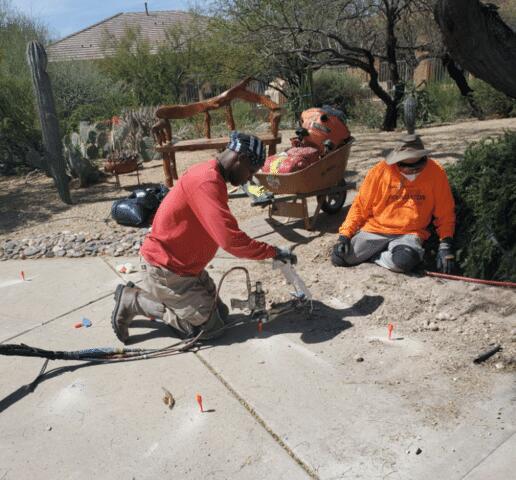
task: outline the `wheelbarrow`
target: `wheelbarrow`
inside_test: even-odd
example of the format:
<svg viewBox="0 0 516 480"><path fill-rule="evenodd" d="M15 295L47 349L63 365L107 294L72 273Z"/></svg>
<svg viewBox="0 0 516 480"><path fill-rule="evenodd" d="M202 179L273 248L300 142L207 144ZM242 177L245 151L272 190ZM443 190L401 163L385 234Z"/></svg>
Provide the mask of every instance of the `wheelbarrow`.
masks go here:
<svg viewBox="0 0 516 480"><path fill-rule="evenodd" d="M322 157L321 160L299 171L285 174L259 173L255 174L260 184L273 194L261 206L269 206L269 217L278 216L303 219L307 230L313 229L321 210L329 214L336 214L342 209L345 203L348 190L356 188L356 184L345 182L344 175L347 167L351 146L354 140L351 136L346 143ZM314 214L310 215L308 209L308 203L307 199L316 196L317 204Z"/></svg>

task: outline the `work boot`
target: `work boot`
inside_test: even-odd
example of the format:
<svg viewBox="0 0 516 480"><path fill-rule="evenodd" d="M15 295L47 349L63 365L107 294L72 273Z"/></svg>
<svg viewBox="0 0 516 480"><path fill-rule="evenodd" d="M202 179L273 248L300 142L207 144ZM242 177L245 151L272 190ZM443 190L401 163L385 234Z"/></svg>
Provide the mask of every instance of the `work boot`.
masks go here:
<svg viewBox="0 0 516 480"><path fill-rule="evenodd" d="M112 327L118 339L125 344L129 336L128 329L131 322L136 315L162 319L165 312L164 305L139 288L131 287L121 284L117 286L114 296L115 304L111 319Z"/></svg>

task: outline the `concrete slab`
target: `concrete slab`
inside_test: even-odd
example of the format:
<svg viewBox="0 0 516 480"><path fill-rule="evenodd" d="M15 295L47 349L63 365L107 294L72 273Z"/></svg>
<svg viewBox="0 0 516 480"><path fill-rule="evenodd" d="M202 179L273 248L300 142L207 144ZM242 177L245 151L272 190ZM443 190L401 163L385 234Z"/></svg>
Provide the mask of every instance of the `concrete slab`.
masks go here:
<svg viewBox="0 0 516 480"><path fill-rule="evenodd" d="M505 441L499 446L484 460L468 474L464 478L464 480L485 480L489 478L504 479L508 479L514 477L515 472L514 471L514 460L516 449L516 434L513 434L510 438Z"/></svg>
<svg viewBox="0 0 516 480"><path fill-rule="evenodd" d="M58 368L30 394L23 386L33 381L42 366L42 359L11 357L0 357L0 432L0 479L37 478L67 478L71 479L116 478L154 479L171 477L184 479L271 478L305 479L308 475L199 360L192 352L170 357L128 363L75 368L79 362L51 362L49 370ZM108 298L92 304L67 316L33 330L16 339L30 345L54 349L76 349L114 344L114 339L109 322L112 300ZM157 329L142 328L142 335L150 332L143 346L164 346L171 342L168 330L153 334ZM177 402L172 411L162 401L162 386L171 391ZM89 328L73 329L74 316L87 316L94 325ZM197 392L203 396L204 407L211 412L201 414L195 399Z"/></svg>
<svg viewBox="0 0 516 480"><path fill-rule="evenodd" d="M371 297L359 305L318 305L313 320L304 320L296 313L265 325L263 334L259 336L254 325L236 328L215 348L202 350L199 354L256 413L269 428L274 431L297 458L320 479L337 479L358 478L433 479L437 476L449 479L461 479L481 460L516 431L516 418L513 402L512 376L494 374L485 392L465 394L451 377L442 372L414 371L412 361L416 356L431 359L434 354L429 347L401 330L397 333L404 339L388 343L382 340L386 333L382 330L368 330L361 327L359 318L370 313L380 304ZM504 423L495 419L494 412L501 408L506 409ZM356 353L362 353L366 361L358 363L354 359Z"/></svg>
<svg viewBox="0 0 516 480"><path fill-rule="evenodd" d="M437 353L411 330L405 332L401 321L396 324L396 341L387 341L385 327L373 328L362 319L379 311L383 298L361 284L343 298L328 297L316 304L310 320L298 312L286 314L266 325L260 335L254 324L242 325L197 353L138 362L55 371L31 393L24 387L34 379L42 365L41 359L0 356L0 479L34 477L45 478L158 478L174 475L180 478L283 478L431 480L437 477L453 480L508 477L516 467L513 455L516 426L512 375L501 373L480 373L476 383L467 383L433 361ZM75 349L114 344L109 320L114 286L122 280L139 278L139 274L120 276L113 268L127 259L119 257L108 259L55 260L31 262L3 262L0 293L9 292L6 308L0 314L2 335L19 324L18 337L13 341L51 349ZM241 227L253 235L277 245L289 243L293 232L308 240L319 233L290 227L276 230L261 220ZM170 330L156 323L138 320L130 333L139 346L158 347L171 343ZM208 269L215 281L232 265L253 266L254 262L237 260L220 251ZM223 286L222 299L245 296L245 283L237 273ZM38 308L53 321L23 326L28 312ZM177 406L171 412L162 404L162 386L175 394ZM201 415L195 402L195 393L202 393L206 407L216 411ZM92 328L73 329L83 315L93 322ZM22 264L29 281L21 285L17 278ZM32 272L44 274L50 278L31 278ZM70 298L75 308L63 310ZM255 270L267 280L264 268ZM50 367L71 365L60 361ZM41 308L44 299L53 300Z"/></svg>
<svg viewBox="0 0 516 480"><path fill-rule="evenodd" d="M0 342L5 341L23 332L73 310L95 299L110 294L114 289L119 280L112 269L100 258L85 258L80 260L76 259L45 259L3 262L1 267L0 284L0 293L2 300L0 319L2 326L0 337ZM25 281L20 278L20 271L24 271Z"/></svg>

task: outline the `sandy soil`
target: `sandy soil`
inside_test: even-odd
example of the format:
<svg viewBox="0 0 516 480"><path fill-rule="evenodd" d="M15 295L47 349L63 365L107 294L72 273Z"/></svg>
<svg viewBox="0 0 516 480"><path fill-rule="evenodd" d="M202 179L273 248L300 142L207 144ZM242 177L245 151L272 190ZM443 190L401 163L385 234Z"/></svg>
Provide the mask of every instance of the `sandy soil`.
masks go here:
<svg viewBox="0 0 516 480"><path fill-rule="evenodd" d="M65 230L91 232L106 232L113 228L113 222L105 222L110 216L110 208L113 201L126 196L137 186L136 174L120 175L121 189L117 188L113 176L104 182L84 189L72 188L71 194L75 204L71 206L66 205L59 201L52 180L41 174L32 174L27 177L0 177L0 242L7 239L21 239ZM426 145L436 153L432 156L444 164L460 159L468 143L487 135L496 135L507 129L516 129L516 119L500 119L502 120L475 121L423 129L419 130ZM369 168L376 163L400 136L400 132L353 132L356 142L352 149L348 167L348 180L361 180ZM145 164L139 178L144 186L156 185L164 180L161 162L154 161ZM178 154L178 164L179 174L193 164L211 158L214 152L205 151L201 152L187 152ZM231 202L232 210L240 221L262 214L260 208L250 208L247 199L236 199ZM282 131L283 141L279 148L289 146L289 137L293 135L293 131Z"/></svg>
<svg viewBox="0 0 516 480"><path fill-rule="evenodd" d="M293 242L300 259L299 271L312 290L313 295L338 310L340 303L351 304L361 299L354 307L355 311L363 312L360 321L363 328L385 327L388 322L394 323L399 332L418 336L431 343L436 354L420 367L432 370L432 363L436 362L451 373L457 372L458 382L481 382L482 371L472 365L471 359L497 342L504 349L484 364L493 369L514 370L516 359L516 296L513 290L438 280L423 276L407 276L392 273L371 264L365 264L349 270L336 269L329 264L329 252L335 240L338 226L343 220L344 211L336 216L323 216L313 234L301 237L294 232L283 236ZM106 233L116 225L108 220L112 202L127 195L137 184L135 174L121 176L122 190L116 187L113 179L86 189L73 189L72 194L75 204L67 206L59 202L51 181L43 175L36 174L26 178L0 178L0 240L25 238L68 230L73 232ZM444 163L456 162L460 159L468 143L487 135L495 135L506 129L516 129L516 119L468 122L419 130L426 145L435 151L433 157ZM400 133L357 132L348 167L349 179L360 181L368 170L399 137ZM267 279L271 299L279 302L282 298L274 292L285 292L280 275L270 273L269 268L257 262L252 275ZM231 200L231 206L239 222L255 218L257 223L264 221L265 210L250 207L247 199ZM141 177L143 185L158 184L163 178L160 162L145 163ZM192 164L212 157L209 152L179 154L178 161L180 174ZM331 316L326 316L330 339L333 335ZM292 132L284 131L284 146Z"/></svg>

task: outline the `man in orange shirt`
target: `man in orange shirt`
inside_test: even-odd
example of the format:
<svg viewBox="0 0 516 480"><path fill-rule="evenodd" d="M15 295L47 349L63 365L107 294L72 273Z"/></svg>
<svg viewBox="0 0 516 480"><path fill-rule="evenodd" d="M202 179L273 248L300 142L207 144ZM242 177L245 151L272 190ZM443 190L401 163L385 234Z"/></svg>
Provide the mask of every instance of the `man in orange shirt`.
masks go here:
<svg viewBox="0 0 516 480"><path fill-rule="evenodd" d="M344 222L339 229L339 240L332 252L332 263L336 266L349 267L370 260L383 267L396 272L409 273L422 261L424 252L423 243L430 235L426 227L433 221L440 239L437 261L437 268L442 272L451 273L454 267L453 239L455 224L454 201L445 171L438 163L428 157L430 151L425 149L420 137L416 135L409 135L404 137L394 150L383 160L369 171Z"/></svg>

